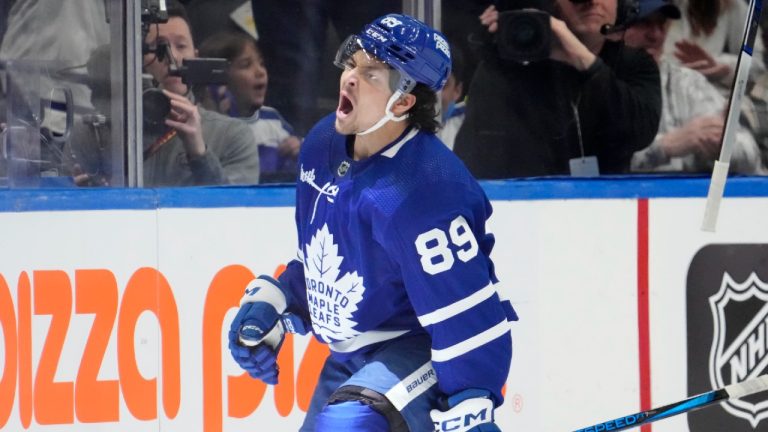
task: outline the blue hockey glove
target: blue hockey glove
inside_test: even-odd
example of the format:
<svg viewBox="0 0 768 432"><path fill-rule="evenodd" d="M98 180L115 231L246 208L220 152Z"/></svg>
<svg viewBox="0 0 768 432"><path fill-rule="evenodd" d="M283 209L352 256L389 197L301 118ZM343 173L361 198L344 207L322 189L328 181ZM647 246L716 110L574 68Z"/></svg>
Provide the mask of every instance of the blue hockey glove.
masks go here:
<svg viewBox="0 0 768 432"><path fill-rule="evenodd" d="M478 389L468 389L453 395L442 401L442 410L432 409L430 413L436 432L501 432L500 428L494 423L494 404L489 391Z"/></svg>
<svg viewBox="0 0 768 432"><path fill-rule="evenodd" d="M278 371L276 358L285 336L285 328L281 319L281 314L287 309L287 301L279 282L267 276L260 276L249 284L242 299L240 309L230 326L229 335L229 348L234 360L253 377L261 380L268 384L277 384Z"/></svg>

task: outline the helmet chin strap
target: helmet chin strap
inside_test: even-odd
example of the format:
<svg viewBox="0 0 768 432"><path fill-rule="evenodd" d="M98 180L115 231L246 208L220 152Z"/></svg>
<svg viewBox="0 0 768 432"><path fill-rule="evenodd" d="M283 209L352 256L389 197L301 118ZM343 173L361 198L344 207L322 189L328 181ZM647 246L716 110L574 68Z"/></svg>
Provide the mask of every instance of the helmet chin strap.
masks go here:
<svg viewBox="0 0 768 432"><path fill-rule="evenodd" d="M396 90L389 99L385 108L385 113L383 117L376 123L367 129L362 132L357 133L356 135L360 136L368 134L377 130L390 120L392 121L399 122L404 120L408 118L408 114L405 114L399 117L397 117L392 113L391 108L394 104L404 93L404 92L400 90Z"/></svg>

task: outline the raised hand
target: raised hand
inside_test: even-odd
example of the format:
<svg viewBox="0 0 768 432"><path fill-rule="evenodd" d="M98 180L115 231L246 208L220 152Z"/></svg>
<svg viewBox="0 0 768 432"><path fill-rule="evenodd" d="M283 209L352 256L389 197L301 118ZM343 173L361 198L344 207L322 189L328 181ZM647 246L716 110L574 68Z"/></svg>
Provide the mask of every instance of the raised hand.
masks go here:
<svg viewBox="0 0 768 432"><path fill-rule="evenodd" d="M675 55L683 66L696 70L703 74L711 81L716 81L721 79L730 74L731 70L728 65L717 62L717 60L698 44L689 40L684 39L675 43Z"/></svg>
<svg viewBox="0 0 768 432"><path fill-rule="evenodd" d="M184 144L185 150L188 156L200 156L204 154L206 149L205 143L202 135L201 118L198 108L188 99L184 96L165 90L162 92L169 98L171 105L171 110L165 121L165 124L175 129Z"/></svg>

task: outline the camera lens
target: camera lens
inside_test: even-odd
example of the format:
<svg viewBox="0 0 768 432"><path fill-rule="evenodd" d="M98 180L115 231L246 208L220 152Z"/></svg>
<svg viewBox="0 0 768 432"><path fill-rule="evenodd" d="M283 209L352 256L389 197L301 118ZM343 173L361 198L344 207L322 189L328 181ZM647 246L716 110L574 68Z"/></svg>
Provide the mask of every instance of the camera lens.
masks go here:
<svg viewBox="0 0 768 432"><path fill-rule="evenodd" d="M497 42L500 55L502 59L525 63L546 59L549 55L551 39L550 17L547 13L537 10L526 9L501 12L499 19L499 29Z"/></svg>
<svg viewBox="0 0 768 432"><path fill-rule="evenodd" d="M515 29L515 31L509 33L509 42L520 50L523 51L527 51L538 46L542 38L542 32L538 22L527 15L521 15L510 23Z"/></svg>
<svg viewBox="0 0 768 432"><path fill-rule="evenodd" d="M154 88L149 88L144 91L142 96L143 108L143 120L145 125L150 126L156 126L162 124L164 120L168 115L171 108L170 101L160 89Z"/></svg>

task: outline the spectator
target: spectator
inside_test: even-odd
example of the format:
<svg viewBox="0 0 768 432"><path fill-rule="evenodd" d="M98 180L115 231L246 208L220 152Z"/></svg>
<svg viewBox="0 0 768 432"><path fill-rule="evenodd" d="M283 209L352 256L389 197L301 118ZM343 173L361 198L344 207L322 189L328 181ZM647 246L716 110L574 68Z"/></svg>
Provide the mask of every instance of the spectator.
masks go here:
<svg viewBox="0 0 768 432"><path fill-rule="evenodd" d="M768 72L764 70L755 79L747 93L749 97L744 99L746 103L742 112L761 150L762 159L764 168L768 168ZM768 34L765 30L768 26L768 13L762 13L761 26L763 31L759 33L762 40L763 46L768 45ZM764 65L768 60L768 54L764 50L763 55L763 59Z"/></svg>
<svg viewBox="0 0 768 432"><path fill-rule="evenodd" d="M681 19L672 23L668 33L665 49L667 53L674 53L674 60L703 74L727 97L734 77L737 58L742 46L744 27L748 11L747 6L748 1L742 0L680 0ZM762 41L758 37L754 51L754 60L751 66L753 77L766 69L761 56L764 50Z"/></svg>
<svg viewBox="0 0 768 432"><path fill-rule="evenodd" d="M441 93L441 126L437 133L438 137L445 143L448 148L453 149L455 138L465 118L465 59L460 45L451 44L452 68L447 81Z"/></svg>
<svg viewBox="0 0 768 432"><path fill-rule="evenodd" d="M182 82L180 77L171 74L170 62L180 66L184 60L197 57L184 7L176 0L167 0L168 23L151 26L147 39L148 45L156 50L160 47L160 53L152 53L144 55L144 69L152 75L165 96L170 99L171 109L167 118L159 123L159 130L149 130L145 126L144 145L144 186L176 186L222 184L256 184L259 178L259 165L258 150L251 132L243 122L196 106L187 95L191 95L188 86ZM167 55L163 55L163 46L167 46Z"/></svg>
<svg viewBox="0 0 768 432"><path fill-rule="evenodd" d="M229 80L228 85L205 92L207 104L222 113L241 118L250 126L259 148L260 170L260 183L293 182L296 177L296 162L300 145L300 139L294 135L292 127L287 123L276 109L264 105L268 82L268 75L259 46L251 36L243 32L220 32L201 43L200 52L201 57L212 57L225 58L230 61Z"/></svg>
<svg viewBox="0 0 768 432"><path fill-rule="evenodd" d="M653 143L633 156L632 171L674 171L697 172L710 171L719 155L724 123L725 100L713 85L699 72L673 63L664 56L665 41L670 24L669 19L679 19L681 14L677 6L665 0L640 0L639 20L625 32L626 45L646 50L659 64L662 88L662 115L659 130ZM754 174L761 171L760 155L756 144L749 132L740 130L737 134L733 152L730 162L731 171L746 174Z"/></svg>
<svg viewBox="0 0 768 432"><path fill-rule="evenodd" d="M600 32L608 23L618 26L616 0L596 0L575 3L568 0L557 0L553 7L539 2L533 6L554 12L549 19L553 43L544 45L548 51L548 58L525 62L502 58L501 44L509 41L488 42L484 59L478 66L470 84L465 121L456 138L454 150L477 178L500 178L567 174L585 176L628 172L632 153L650 144L658 127L661 105L658 68L652 58L644 52L626 47L620 42L610 40ZM486 35L504 34L498 11L492 5L479 17L487 29Z"/></svg>

